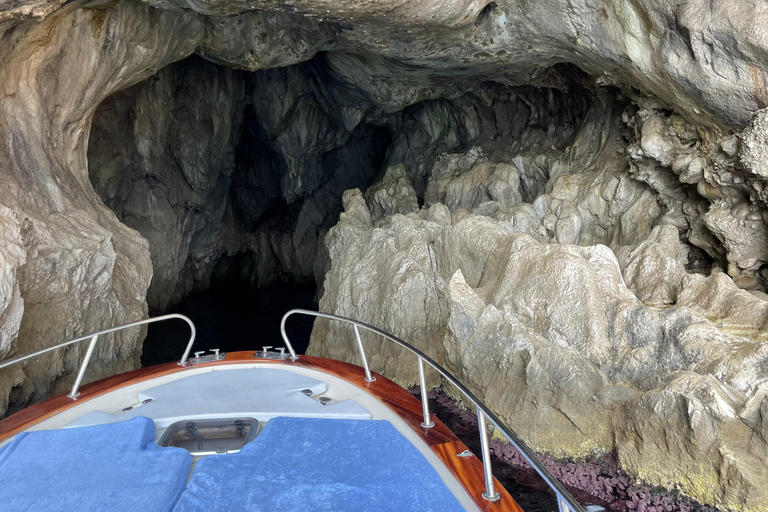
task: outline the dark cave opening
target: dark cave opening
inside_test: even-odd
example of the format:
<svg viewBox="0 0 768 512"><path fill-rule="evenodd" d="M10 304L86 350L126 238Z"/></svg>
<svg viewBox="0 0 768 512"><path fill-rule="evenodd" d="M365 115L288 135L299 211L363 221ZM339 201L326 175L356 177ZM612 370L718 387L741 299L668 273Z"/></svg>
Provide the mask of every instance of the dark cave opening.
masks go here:
<svg viewBox="0 0 768 512"><path fill-rule="evenodd" d="M553 88L515 87L480 80L472 90L429 98L398 108L383 107L335 75L322 52L310 61L295 65L252 72L231 69L194 56L168 66L144 82L113 95L102 103L94 116L88 153L90 182L119 219L148 239L155 274L146 297L151 315L182 312L200 324L197 349L254 349L279 342L279 318L290 307L317 308L327 263L322 247L323 236L338 222L344 191L357 188L363 191L384 180L387 169L401 164L417 195L419 207L424 205L427 185L441 154L466 152L475 147L494 162L509 161L515 154L529 152L531 161L520 161L522 199L530 201L542 193L550 172L539 164L568 149L587 119L595 99L583 72L563 65L550 71ZM157 324L150 328L144 347L143 365L173 360L183 351L185 331Z"/></svg>
<svg viewBox="0 0 768 512"><path fill-rule="evenodd" d="M253 73L230 69L194 56L168 66L146 81L111 96L100 105L94 117L89 145L89 177L96 191L124 223L140 232L149 242L155 274L147 296L150 316L175 312L189 315L199 328L195 349L220 348L223 352L278 344L280 316L291 307L317 309L315 262L321 236L335 224L342 209L341 196L348 188L368 188L380 175L393 139L389 127L361 122L345 128L316 97L317 81L330 80L322 55L302 65ZM175 360L182 352L187 339L186 328L173 323L150 325L141 361L144 366ZM297 349L304 353L312 323L299 318L294 324L298 330ZM300 100L281 111L281 98L296 93Z"/></svg>
<svg viewBox="0 0 768 512"><path fill-rule="evenodd" d="M223 353L245 350L259 350L264 346L284 346L280 331L280 319L290 308L317 309L315 298L316 288L314 283L277 283L261 287L254 286L237 278L230 278L214 283L206 289L193 291L178 304L164 312L185 314L195 323L197 334L193 350L207 352L217 347ZM141 363L143 367L180 360L189 339L188 328L179 322L159 322L150 325L144 342ZM305 353L315 318L303 317L292 318L286 328L289 338L298 353Z"/></svg>

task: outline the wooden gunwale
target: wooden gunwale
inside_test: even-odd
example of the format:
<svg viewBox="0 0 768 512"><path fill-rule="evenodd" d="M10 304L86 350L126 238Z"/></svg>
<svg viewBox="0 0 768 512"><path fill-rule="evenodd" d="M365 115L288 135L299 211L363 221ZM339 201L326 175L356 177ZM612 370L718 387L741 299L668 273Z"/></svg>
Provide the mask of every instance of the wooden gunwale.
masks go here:
<svg viewBox="0 0 768 512"><path fill-rule="evenodd" d="M376 373L374 382L365 382L364 370L360 367L344 362L302 354L297 361L280 361L254 357L254 351L229 352L224 360L181 367L176 362L162 364L130 371L81 386L77 400L73 400L63 394L33 405L0 421L0 442L80 403L106 394L116 389L164 376L200 368L248 363L267 363L297 366L315 370L336 376L368 392L386 405L406 422L416 434L420 436L463 486L482 511L522 512L521 508L495 478L495 490L500 494L500 499L494 502L483 499L481 495L484 490L483 464L475 457L457 457L468 448L439 420L433 417L434 427L426 429L420 425L423 420L421 403L407 391L393 382Z"/></svg>

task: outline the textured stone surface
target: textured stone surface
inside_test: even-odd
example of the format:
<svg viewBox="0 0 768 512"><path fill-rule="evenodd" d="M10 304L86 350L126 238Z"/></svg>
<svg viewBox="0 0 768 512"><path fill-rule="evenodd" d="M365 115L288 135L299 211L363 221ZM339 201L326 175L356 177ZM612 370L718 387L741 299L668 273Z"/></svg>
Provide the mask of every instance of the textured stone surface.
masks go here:
<svg viewBox="0 0 768 512"><path fill-rule="evenodd" d="M648 305L659 306L676 303L682 286L682 282L685 275L684 261L681 261L681 250L678 231L672 226L665 225L655 227L648 239L641 243L638 247L631 250L623 267L623 276L627 285L638 298Z"/></svg>
<svg viewBox="0 0 768 512"><path fill-rule="evenodd" d="M339 64L333 68L383 101L402 106L402 97L413 103L428 89L456 87L458 77L472 82L480 75L514 84L545 83L549 77L541 70L558 62L573 62L601 79L602 83L636 88L659 97L690 118L740 128L746 125L753 111L766 106L766 14L759 5L741 2L707 2L700 0L679 5L662 0L609 2L582 0L575 3L549 0L532 5L515 1L494 2L425 0L417 2L325 2L305 0L291 5L298 15L286 33L289 41L323 24L338 26L335 39L322 49L350 49L332 54ZM254 10L280 11L282 6L260 0L240 2L220 0L196 3L191 7L201 13L219 15L244 14L242 23L225 25L225 31L241 33L229 38L253 43L249 51L258 52L269 37L253 38L266 17L261 13L247 13ZM151 4L164 9L187 9L191 5L180 0L153 0ZM260 61L244 52L237 64L246 67ZM387 88L392 94L378 94ZM228 59L232 49L226 46Z"/></svg>
<svg viewBox="0 0 768 512"><path fill-rule="evenodd" d="M740 159L746 168L763 180L768 178L768 109L762 109L755 114L749 126L745 129L741 137L741 144L739 154ZM732 141L730 145L738 147L736 141Z"/></svg>
<svg viewBox="0 0 768 512"><path fill-rule="evenodd" d="M324 240L328 256L320 309L360 319L405 338L450 369L536 448L560 456L615 451L622 468L651 484L672 487L703 502L741 510L760 510L766 478L762 423L743 424L740 417L756 417L768 351L763 335L768 302L761 293L748 293L721 269L707 276L689 272L702 226L712 225L701 217L708 209L676 178L677 159L689 149L679 137L701 137L676 120L655 112L613 108L596 100L562 150L540 138L537 145L512 144L510 151L486 157L481 147L436 156L427 176L424 208L414 213L381 210L374 192L348 191L344 197L346 211ZM408 385L416 380L414 359L369 335L365 339L372 367ZM356 361L349 330L318 320L309 348L312 353ZM707 162L713 190L725 190L717 199L733 204L737 188L721 184L727 153L720 162ZM408 203L409 187L389 187L388 204L398 204L397 189ZM744 287L745 271L733 262L727 269ZM738 256L709 236L707 248L718 247L733 260ZM491 187L499 168L504 187ZM761 245L745 237L742 249Z"/></svg>
<svg viewBox="0 0 768 512"><path fill-rule="evenodd" d="M21 235L21 225L13 211L5 207L0 207L0 236L3 242L0 263L2 270L2 277L0 287L0 350L5 357L11 352L17 337L24 309L24 303L21 297L18 279L18 268L25 263L26 253Z"/></svg>
<svg viewBox="0 0 768 512"><path fill-rule="evenodd" d="M367 202L370 206L372 220L375 220L385 215L413 213L419 209L418 198L411 182L408 178L406 169L403 163L395 166L388 167L382 179L377 182L366 190Z"/></svg>
<svg viewBox="0 0 768 512"><path fill-rule="evenodd" d="M152 273L147 243L135 231L120 223L113 213L103 205L88 181L86 153L90 120L97 105L111 93L139 82L174 60L192 51L200 28L195 15L161 14L147 6L129 2L110 7L79 8L76 4L61 8L41 21L10 21L0 27L0 90L4 91L0 105L0 202L3 206L3 259L5 298L3 333L10 336L2 346L6 356L23 354L80 334L144 317L147 311L145 296ZM23 366L4 370L0 380L5 401L11 387L15 407L65 389L73 377L85 349L84 345L70 350L43 356ZM104 338L97 349L88 379L137 366L142 334L136 329ZM17 316L23 302L23 315L19 325ZM13 300L17 286L20 298Z"/></svg>
<svg viewBox="0 0 768 512"><path fill-rule="evenodd" d="M495 201L502 209L508 209L521 202L520 185L520 173L513 164L495 163L482 159L477 148L466 154L451 155L446 159L438 159L430 175L429 185L426 191L425 200L427 204L443 203L452 211L463 209L470 211L487 201Z"/></svg>
<svg viewBox="0 0 768 512"><path fill-rule="evenodd" d="M152 258L153 278L147 297L150 307L161 309L179 300L208 277L219 253L223 252L227 242L221 235L231 176L235 168L234 155L244 108L244 78L230 70L197 59L165 68L151 79L122 93L111 96L100 105L94 117L89 148L89 177L99 195L126 225L135 229L149 241Z"/></svg>
<svg viewBox="0 0 768 512"><path fill-rule="evenodd" d="M674 227L658 228L630 254L624 273L647 304L678 302L674 308L661 309L644 305L625 283L618 260L608 247L545 243L515 232L509 223L470 213L448 226L428 220L430 210L385 217L373 226L359 190L345 194L346 212L324 240L330 257L320 309L363 320L408 340L452 371L535 448L563 457L616 450L623 469L654 485L673 486L704 503L746 510L760 510L765 496L766 469L761 427L745 425L739 415L749 414L768 359L768 346L745 318L739 325L741 337L719 329L698 312L682 305L702 304L696 309L724 311L721 304L706 304L707 285L689 283L676 252L679 247ZM364 337L371 366L407 385L417 378L414 358L372 336ZM309 350L315 354L356 361L351 332L345 326L317 321ZM728 299L716 291L717 299L738 303L751 297L764 306L767 302L737 288L725 274L717 274L730 283L728 293L741 296ZM662 286L655 288L647 283L655 273ZM739 324L738 312L731 310L728 317Z"/></svg>

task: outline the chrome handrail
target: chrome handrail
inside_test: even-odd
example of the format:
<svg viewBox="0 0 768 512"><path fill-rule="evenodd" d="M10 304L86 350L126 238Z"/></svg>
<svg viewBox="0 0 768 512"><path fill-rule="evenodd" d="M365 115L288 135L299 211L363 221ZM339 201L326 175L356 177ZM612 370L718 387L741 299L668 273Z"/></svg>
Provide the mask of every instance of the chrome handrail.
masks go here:
<svg viewBox="0 0 768 512"><path fill-rule="evenodd" d="M67 396L75 401L79 393L79 388L92 355L99 336L111 333L129 328L151 323L175 318L183 320L189 325L191 333L190 338L185 351L179 364L185 366L192 346L196 336L196 329L193 322L186 316L179 314L169 314L165 315L141 320L114 327L101 330L68 340L35 352L20 356L0 362L0 369L7 367L43 354L87 339L91 340L79 369L76 379L70 392Z"/></svg>
<svg viewBox="0 0 768 512"><path fill-rule="evenodd" d="M499 499L499 495L494 489L486 422L486 417L523 456L556 494L560 512L587 512L537 458L530 448L471 392L449 372L422 352L399 338L368 324L342 316L303 309L292 309L284 315L281 322L281 334L290 354L290 359L295 361L298 357L287 335L285 327L287 319L293 314L300 314L336 320L353 325L357 343L361 355L367 382L375 379L370 372L358 328L362 328L386 338L407 349L418 357L418 364L424 420L422 426L428 428L434 425L430 416L424 372L424 361L464 394L469 401L475 406L478 420L486 490L482 494L485 499L495 501Z"/></svg>

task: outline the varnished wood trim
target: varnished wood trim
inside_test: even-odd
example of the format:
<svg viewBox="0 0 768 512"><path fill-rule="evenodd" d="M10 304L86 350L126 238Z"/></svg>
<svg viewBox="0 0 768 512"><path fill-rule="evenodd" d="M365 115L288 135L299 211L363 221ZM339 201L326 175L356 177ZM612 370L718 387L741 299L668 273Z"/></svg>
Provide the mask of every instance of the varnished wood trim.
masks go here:
<svg viewBox="0 0 768 512"><path fill-rule="evenodd" d="M432 449L465 488L473 497L480 496L485 491L484 480L484 471L482 463L476 456L460 457L456 456L468 448L459 440L432 446ZM499 501L491 502L481 498L485 506L480 506L483 510L523 512L521 508L502 486L494 478L495 489L500 495Z"/></svg>
<svg viewBox="0 0 768 512"><path fill-rule="evenodd" d="M82 386L77 401L73 400L63 394L31 406L0 421L0 442L42 421L85 401L101 396L117 389L160 377L204 367L248 363L272 363L298 366L319 371L336 376L367 391L386 405L406 422L430 447L435 454L466 489L479 508L485 512L522 512L521 508L495 478L496 491L502 496L496 503L483 499L484 480L482 463L475 457L459 457L455 455L468 449L441 421L433 416L434 428L425 428L420 425L423 420L421 403L402 387L376 373L374 382L366 382L364 370L360 367L347 363L303 354L297 361L282 361L253 358L254 351L229 352L225 360L183 367L174 362L139 369L104 379Z"/></svg>

